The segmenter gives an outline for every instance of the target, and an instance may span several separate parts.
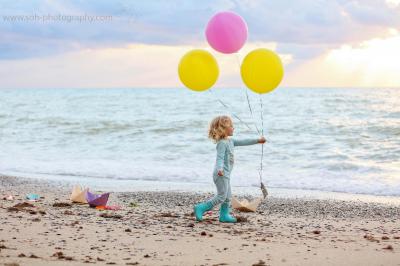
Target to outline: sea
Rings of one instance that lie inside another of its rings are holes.
[[[234,193],[262,194],[259,189],[260,180],[266,185],[271,196],[308,196],[338,198],[369,197],[400,200],[400,89],[392,88],[279,88],[268,94],[259,95],[241,88],[215,88],[202,92],[195,92],[184,88],[80,89],[0,89],[0,174],[71,182],[111,191],[166,190],[213,192],[212,174],[216,158],[215,144],[208,138],[208,127],[211,120],[218,115],[230,115],[233,119],[235,130],[233,139],[253,139],[264,135],[267,141],[263,148],[261,144],[235,147],[235,163],[231,178],[231,182]]]

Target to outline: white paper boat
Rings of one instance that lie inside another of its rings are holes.
[[[81,186],[77,185],[73,188],[70,198],[70,199],[72,202],[79,203],[87,203],[86,197],[86,193],[88,190],[88,188],[86,188],[83,190]]]
[[[247,199],[240,201],[237,198],[233,197],[232,200],[232,208],[244,212],[255,212],[260,203],[263,201],[263,198],[257,198],[249,202]]]

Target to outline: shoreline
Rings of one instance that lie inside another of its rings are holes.
[[[22,174],[16,175],[0,173],[0,176],[10,176],[34,181],[47,182],[56,185],[68,185],[72,186],[79,183],[84,186],[91,187],[100,191],[127,192],[149,191],[158,192],[207,193],[214,193],[215,187],[211,182],[198,183],[186,182],[165,181],[153,180],[133,180],[97,178],[97,177],[58,176],[42,174]],[[267,187],[270,196],[278,198],[303,199],[314,200],[312,199],[325,200],[335,200],[355,202],[378,203],[400,206],[400,196],[384,195],[377,195],[358,193],[352,193],[316,190]],[[234,195],[243,196],[252,196],[250,195],[260,196],[262,191],[257,187],[245,187],[232,185],[232,191]]]
[[[109,205],[121,205],[122,211],[100,211],[84,205],[72,204],[61,207],[52,206],[55,202],[70,203],[69,198],[72,187],[40,180],[5,176],[0,176],[1,198],[6,193],[10,193],[16,198],[12,201],[0,199],[0,215],[2,222],[0,233],[0,265],[8,263],[16,263],[20,265],[83,265],[89,263],[101,265],[111,264],[124,265],[385,265],[400,265],[400,207],[396,205],[350,201],[268,197],[255,213],[240,213],[234,210],[233,214],[243,218],[243,222],[235,224],[223,224],[218,222],[218,209],[214,210],[200,223],[195,221],[191,213],[193,204],[209,197],[211,193],[198,193],[163,191],[111,192]],[[18,203],[27,202],[23,199],[27,193],[37,193],[44,198],[23,210],[11,211],[8,209]],[[137,207],[128,207],[132,201]]]

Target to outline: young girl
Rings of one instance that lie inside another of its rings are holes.
[[[205,212],[210,210],[216,205],[221,204],[219,222],[234,223],[237,221],[229,212],[231,198],[230,175],[234,162],[234,146],[238,146],[251,145],[259,143],[263,144],[267,140],[263,137],[256,139],[239,140],[228,138],[228,137],[233,135],[234,128],[231,118],[227,116],[218,116],[212,120],[209,129],[209,137],[216,143],[217,155],[216,162],[213,174],[213,179],[217,189],[217,195],[203,203],[200,203],[194,206],[194,211],[197,221],[202,221],[202,217]]]

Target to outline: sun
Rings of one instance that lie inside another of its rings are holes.
[[[375,86],[400,87],[400,35],[396,34],[397,35],[384,39],[373,39],[362,43],[356,46],[344,45],[341,48],[330,51],[325,58],[327,64],[337,69],[340,69],[340,72],[345,75],[353,75],[357,79],[361,86]],[[392,30],[392,34],[398,31]]]

